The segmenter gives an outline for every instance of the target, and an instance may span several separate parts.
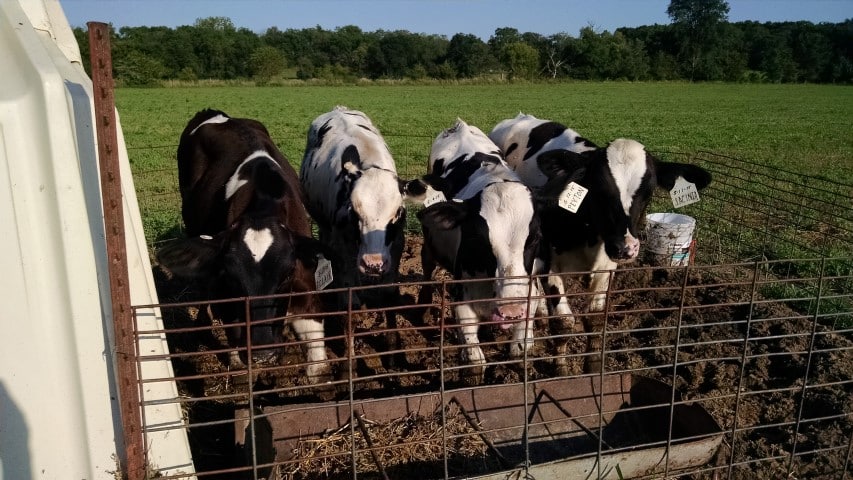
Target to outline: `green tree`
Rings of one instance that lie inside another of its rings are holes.
[[[166,70],[159,60],[149,55],[136,51],[130,51],[124,55],[114,63],[115,76],[117,81],[126,86],[157,86],[164,75]]]
[[[703,56],[717,41],[720,34],[719,26],[726,22],[729,9],[728,3],[724,0],[671,0],[666,12],[674,25],[681,48],[681,53],[686,59],[691,80],[693,80]]]
[[[490,69],[496,66],[496,62],[489,49],[488,45],[479,38],[472,34],[464,34],[458,33],[452,37],[448,46],[446,56],[446,61],[455,71],[457,76],[461,78],[469,78],[478,76],[484,74]],[[446,69],[442,68],[443,75],[446,73]]]
[[[259,82],[265,83],[282,72],[285,66],[284,58],[281,53],[274,47],[267,45],[263,45],[251,53],[249,60],[249,67],[252,74]]]
[[[523,42],[518,42],[507,45],[504,49],[504,52],[511,79],[517,78],[530,79],[534,78],[537,74],[539,70],[539,52],[533,47]]]

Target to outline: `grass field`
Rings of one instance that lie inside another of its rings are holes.
[[[662,153],[706,150],[844,183],[853,183],[853,88],[840,86],[655,83],[599,83],[389,86],[209,87],[141,89],[118,88],[116,98],[149,241],[170,237],[178,218],[174,157],[179,135],[193,113],[207,107],[221,109],[233,116],[254,117],[267,125],[275,141],[297,169],[302,156],[308,124],[318,115],[339,104],[365,111],[384,134],[404,176],[424,174],[431,140],[458,117],[488,132],[499,121],[521,111],[564,123],[600,145],[618,137],[631,137],[644,143],[649,150]]]

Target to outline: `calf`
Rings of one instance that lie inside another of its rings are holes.
[[[542,256],[548,250],[541,248],[539,222],[530,191],[508,167],[496,145],[479,129],[458,120],[453,126],[439,134],[432,145],[426,182],[453,200],[429,205],[419,213],[424,235],[422,261],[425,278],[430,279],[437,263],[449,271],[455,279],[472,278],[495,279],[489,282],[464,282],[452,292],[455,301],[461,302],[455,308],[455,318],[461,325],[462,338],[466,346],[462,357],[474,366],[472,379],[479,384],[483,379],[485,358],[477,334],[480,320],[493,321],[504,329],[513,328],[513,341],[510,346],[510,357],[519,358],[533,343],[533,322],[530,318],[538,305],[538,289],[528,276],[544,270],[548,260]],[[425,287],[421,292],[419,303],[431,303],[432,291]]]
[[[264,296],[286,293],[296,294],[315,290],[314,271],[322,246],[310,237],[310,225],[296,173],[272,141],[265,127],[255,120],[232,118],[220,111],[207,109],[199,112],[188,123],[181,136],[177,154],[183,219],[188,238],[175,240],[157,251],[158,263],[167,271],[179,277],[198,280],[206,299]],[[288,315],[286,319],[300,339],[306,341],[309,380],[316,384],[327,372],[323,322],[314,316],[321,310],[315,295],[295,295],[285,300],[267,297],[250,301],[249,318],[252,361],[266,363],[277,361],[281,349],[262,347],[282,342],[282,323],[273,319]],[[239,302],[213,303],[210,311],[225,324],[246,325],[245,305]],[[228,328],[231,345],[245,346],[247,342],[241,327]],[[239,363],[239,357],[232,356],[232,363]]]
[[[318,225],[320,240],[335,250],[341,260],[334,265],[336,287],[387,284],[396,280],[403,247],[406,216],[404,198],[409,194],[408,183],[398,178],[394,160],[381,134],[364,113],[339,106],[312,121],[308,132],[306,149],[300,170],[300,178],[307,197],[307,208]],[[376,299],[387,305],[394,298],[386,298],[390,290],[359,290],[359,295],[354,298],[357,308],[361,302],[373,303]],[[374,299],[370,293],[383,297]]]
[[[534,189],[542,218],[543,234],[552,251],[551,272],[555,274],[548,278],[548,295],[557,295],[551,305],[564,331],[574,329],[574,318],[565,296],[566,285],[558,273],[575,272],[591,272],[589,290],[594,293],[589,308],[590,313],[604,311],[611,273],[619,264],[635,261],[641,244],[637,238],[648,205],[656,185],[670,190],[679,176],[702,189],[711,182],[710,174],[702,168],[691,165],[660,161],[647,152],[642,144],[630,139],[618,139],[601,148],[559,123],[538,119],[530,115],[519,114],[516,118],[502,121],[490,132],[490,137],[507,155],[507,162],[519,175],[524,183]],[[557,201],[572,182],[589,190],[575,213],[560,207]],[[567,340],[558,344],[559,371],[565,374]],[[598,316],[586,318],[587,330],[597,329],[602,319]],[[600,340],[597,336],[589,346],[591,351]],[[595,368],[595,361],[587,361],[587,369]]]

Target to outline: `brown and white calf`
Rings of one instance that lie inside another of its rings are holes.
[[[559,273],[590,272],[589,290],[592,294],[589,312],[600,312],[604,310],[612,271],[620,264],[635,261],[640,249],[638,234],[655,187],[671,189],[679,176],[694,184],[700,190],[711,182],[710,172],[693,165],[660,161],[646,151],[644,146],[637,141],[620,138],[601,148],[558,122],[539,119],[531,115],[521,114],[496,124],[489,136],[506,155],[507,163],[536,194],[545,239],[551,249],[551,275],[548,280],[548,295],[557,295],[550,303],[555,315],[564,322],[561,329],[571,331],[574,326],[574,317],[565,296],[566,285]],[[572,183],[588,190],[574,212],[560,206],[560,200]],[[557,342],[560,367],[565,373],[566,342]],[[587,317],[587,330],[597,329],[601,318]]]
[[[277,361],[282,348],[263,348],[282,342],[283,322],[279,318],[284,317],[300,340],[306,341],[309,381],[316,383],[328,373],[322,319],[315,315],[322,311],[315,295],[297,295],[284,299],[263,297],[286,293],[298,294],[315,290],[314,272],[319,254],[325,249],[311,237],[310,225],[296,173],[272,141],[266,128],[259,121],[231,117],[220,111],[207,109],[199,112],[189,121],[181,136],[177,154],[183,219],[188,237],[170,242],[157,252],[158,263],[166,270],[179,277],[198,281],[207,300],[243,297],[261,297],[250,301],[249,335],[253,362],[267,363]],[[211,304],[212,314],[228,326],[229,340],[234,346],[247,346],[243,325],[247,325],[245,306],[241,301]]]
[[[540,294],[535,281],[531,282],[529,275],[546,272],[547,258],[543,257],[547,250],[542,248],[539,218],[535,210],[531,192],[507,165],[496,145],[478,128],[458,119],[453,126],[439,134],[432,145],[429,161],[429,174],[423,178],[432,187],[443,192],[447,200],[429,205],[418,213],[424,235],[422,261],[425,279],[430,279],[437,264],[449,271],[455,279],[489,279],[489,281],[463,282],[451,293],[456,304],[454,311],[456,320],[461,326],[461,336],[466,346],[462,356],[475,367],[472,377],[475,382],[482,382],[485,357],[479,345],[478,330],[481,321],[493,322],[502,328],[513,330],[513,339],[509,349],[510,358],[520,358],[533,343],[533,316],[540,301]],[[418,303],[431,303],[432,291],[425,286]]]

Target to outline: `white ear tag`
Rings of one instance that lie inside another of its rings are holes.
[[[678,177],[670,194],[674,208],[678,208],[695,203],[700,201],[698,190],[694,184],[687,181],[682,177]]]
[[[331,262],[321,255],[318,258],[317,267],[315,271],[315,282],[317,290],[322,290],[332,283],[333,279],[333,274]]]
[[[585,197],[588,191],[588,189],[574,182],[570,182],[559,196],[558,201],[558,205],[562,208],[571,212],[576,213]]]
[[[423,203],[424,207],[428,207],[436,203],[443,202],[447,201],[447,200],[443,192],[434,189],[430,186],[427,186],[427,191],[425,199]]]

